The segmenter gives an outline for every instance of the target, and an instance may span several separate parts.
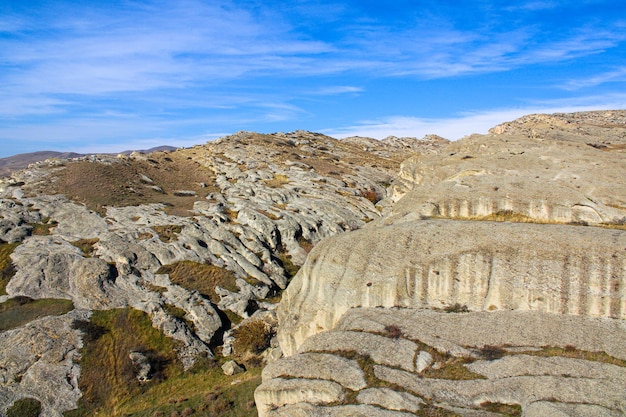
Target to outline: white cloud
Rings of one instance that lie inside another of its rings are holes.
[[[543,113],[547,114],[585,111],[622,109],[626,108],[626,94],[607,97],[582,97],[577,99],[557,100],[526,107],[470,112],[451,117],[439,118],[424,118],[405,116],[390,116],[375,120],[363,121],[355,125],[322,130],[324,134],[339,138],[354,136],[372,137],[378,139],[382,139],[389,136],[422,138],[426,134],[436,134],[450,140],[456,140],[473,133],[484,134],[491,128],[507,121],[511,121],[528,114]]]
[[[563,88],[567,90],[575,90],[583,88],[593,87],[610,82],[620,81],[621,82],[626,81],[626,67],[621,67],[612,71],[600,73],[584,79],[573,79],[564,84]]]

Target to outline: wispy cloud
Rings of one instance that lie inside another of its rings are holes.
[[[329,86],[327,87],[322,87],[318,89],[313,91],[312,94],[317,95],[331,95],[350,94],[354,94],[363,92],[364,90],[363,88],[354,86]]]
[[[622,82],[626,81],[626,67],[621,67],[614,70],[594,75],[587,78],[583,78],[570,80],[562,86],[567,90],[575,90],[589,87],[593,87],[610,82],[615,82],[617,81]]]
[[[626,94],[617,94],[610,96],[599,96],[581,97],[577,99],[553,100],[517,108],[505,108],[463,113],[452,117],[432,118],[424,118],[405,116],[389,116],[374,120],[363,121],[355,125],[324,130],[325,134],[339,138],[354,136],[362,136],[382,139],[390,135],[401,137],[415,137],[420,138],[428,134],[436,134],[450,140],[455,140],[474,133],[485,134],[491,128],[506,121],[510,121],[529,114],[542,113],[548,114],[598,110],[606,110],[626,108]]]

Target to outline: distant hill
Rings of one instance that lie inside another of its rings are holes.
[[[18,154],[10,157],[0,158],[0,177],[7,176],[12,172],[17,170],[26,168],[30,164],[52,158],[68,159],[81,157],[87,155],[78,153],[70,152],[44,151],[39,151],[30,153]],[[177,149],[171,146],[160,146],[144,150],[140,150],[137,152],[148,153],[159,151],[169,151]],[[120,152],[123,154],[129,154],[135,151],[132,150]]]

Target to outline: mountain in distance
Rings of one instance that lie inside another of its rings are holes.
[[[30,164],[52,158],[65,159],[79,158],[88,154],[84,154],[71,152],[45,151],[37,151],[37,152],[18,154],[8,157],[0,158],[0,177],[8,176],[12,172],[17,170],[26,168]],[[140,150],[137,152],[146,153],[150,153],[158,151],[169,151],[177,149],[171,146],[159,146],[144,150]],[[119,153],[123,154],[129,154],[135,151],[133,150],[127,150]]]

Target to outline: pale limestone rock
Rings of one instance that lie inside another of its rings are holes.
[[[489,379],[500,379],[528,375],[539,375],[566,376],[572,378],[581,378],[622,380],[626,378],[626,369],[620,366],[591,361],[561,357],[540,357],[520,354],[522,355],[507,356],[493,361],[478,361],[465,365],[470,371],[484,376]]]
[[[533,417],[587,417],[591,416],[596,417],[617,417],[625,415],[622,412],[593,404],[572,404],[560,403],[552,401],[537,401],[528,405],[524,410],[524,416]]]
[[[415,364],[415,371],[416,373],[420,373],[430,366],[433,362],[433,358],[431,354],[428,352],[424,351],[420,351],[416,357]]]
[[[273,410],[268,413],[266,417],[414,417],[414,414],[402,412],[387,410],[368,405],[349,405],[329,407],[319,406],[303,403],[290,405]],[[258,417],[263,417],[260,413]]]
[[[264,417],[268,416],[269,411],[276,407],[281,407],[288,404],[294,404],[302,402],[308,402],[314,404],[321,405],[341,401],[345,396],[345,390],[338,384],[332,381],[320,380],[298,379],[285,379],[275,378],[260,386],[255,392],[255,401],[257,405],[259,417]]]
[[[413,371],[415,366],[414,360],[418,347],[414,342],[404,339],[394,339],[383,336],[363,332],[345,331],[335,331],[333,332],[325,332],[316,334],[308,338],[299,348],[298,353],[302,353],[320,351],[326,351],[330,352],[339,351],[352,351],[364,356],[368,356],[376,362],[404,369],[409,371]]]
[[[366,387],[363,371],[360,368],[356,360],[351,360],[330,354],[320,353],[307,353],[285,358],[282,360],[268,364],[263,370],[263,382],[286,375],[298,378],[330,380],[336,382],[349,389],[357,391]]]
[[[238,364],[238,363],[233,360],[229,360],[231,361],[228,361],[222,365],[222,369],[225,375],[231,376],[237,374],[245,372],[245,369]]]
[[[617,379],[599,379],[560,377],[539,375],[518,376],[496,380],[474,380],[462,381],[431,379],[422,378],[414,374],[404,371],[377,365],[373,368],[377,378],[403,387],[433,400],[459,406],[472,406],[485,401],[515,404],[520,404],[523,408],[536,401],[552,401],[561,403],[580,404],[592,404],[620,412],[626,412],[626,399],[623,395],[623,388],[626,383],[626,373],[622,373],[621,377]]]
[[[287,355],[293,354],[308,336],[334,327],[342,315],[351,307],[427,307],[444,308],[456,303],[467,306],[471,310],[524,310],[626,319],[626,299],[620,289],[626,287],[626,231],[573,226],[434,220],[421,220],[365,229],[332,237],[315,247],[283,296],[278,312],[281,327],[279,335],[281,346]]]
[[[341,318],[335,329],[341,331],[382,332],[386,326],[398,326],[405,337],[423,342],[441,352],[448,352],[456,356],[475,356],[475,351],[485,345],[499,346],[522,347],[522,351],[532,351],[533,347],[554,346],[564,348],[571,346],[590,352],[601,351],[619,359],[626,360],[626,324],[623,320],[554,314],[530,311],[503,311],[460,313],[446,313],[429,310],[411,309],[390,309],[371,308],[367,309],[352,309]]]
[[[424,403],[424,401],[418,397],[406,392],[395,391],[389,388],[369,388],[359,392],[357,399],[359,403],[379,406],[389,410],[406,411],[414,413],[421,409],[421,407]]]
[[[78,385],[79,369],[78,365],[79,353],[82,344],[80,332],[72,327],[74,320],[87,320],[90,314],[86,311],[75,310],[67,314],[56,317],[46,317],[29,323],[19,328],[0,333],[0,406],[0,415],[4,415],[7,407],[19,398],[32,397],[42,402],[42,416],[61,416],[62,412],[75,408],[77,402],[81,395]]]

